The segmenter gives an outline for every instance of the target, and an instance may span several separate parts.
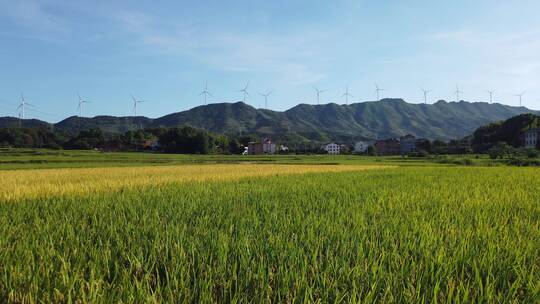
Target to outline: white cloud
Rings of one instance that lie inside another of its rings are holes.
[[[125,12],[115,16],[121,27],[132,34],[149,50],[172,56],[188,56],[213,68],[226,71],[237,72],[245,72],[274,73],[284,82],[294,85],[314,83],[324,78],[324,74],[312,70],[309,65],[309,61],[316,55],[314,42],[319,34],[287,35],[280,36],[275,34],[259,33],[242,33],[223,30],[217,31],[207,31],[199,29],[193,29],[188,26],[179,27],[178,25],[163,24],[146,14],[135,12]]]
[[[477,85],[505,87],[507,92],[529,89],[539,90],[537,80],[540,76],[540,31],[536,30],[524,32],[494,33],[486,30],[482,31],[466,30],[458,30],[436,33],[428,37],[428,40],[442,48],[453,51],[458,51],[466,56],[464,64],[470,67],[471,75],[465,75],[471,83]]]
[[[45,32],[66,33],[69,29],[63,19],[49,11],[45,1],[31,0],[0,0],[0,16],[7,18],[19,27],[22,28],[34,31]]]

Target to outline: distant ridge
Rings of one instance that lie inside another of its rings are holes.
[[[139,116],[133,117],[97,116],[92,118],[70,117],[53,125],[55,129],[67,132],[73,132],[98,127],[107,132],[119,133],[142,127],[170,127],[187,125],[225,134],[251,134],[276,138],[282,138],[286,136],[318,141],[337,141],[344,142],[362,139],[370,139],[392,137],[410,134],[431,139],[446,140],[463,137],[470,134],[479,127],[488,123],[504,120],[523,113],[539,113],[523,107],[515,107],[499,104],[439,101],[434,104],[410,104],[401,99],[384,99],[377,102],[365,102],[346,105],[339,105],[334,103],[319,105],[300,104],[283,112],[255,108],[242,102],[230,103],[219,103],[196,107],[189,110],[170,114],[154,119]],[[19,119],[4,116],[0,121],[0,127],[19,127]],[[37,120],[23,120],[22,125],[26,127],[50,127],[49,123]]]
[[[152,119],[140,116],[134,117],[130,116],[126,117],[104,116],[96,116],[92,118],[80,117],[74,115],[55,124],[55,129],[70,132],[76,132],[83,130],[99,128],[105,131],[113,133],[123,133],[127,131],[136,129],[140,127],[146,127],[151,125]]]
[[[5,128],[17,128],[21,127],[26,128],[50,128],[51,124],[47,122],[36,119],[21,119],[14,117],[0,117],[0,127]]]

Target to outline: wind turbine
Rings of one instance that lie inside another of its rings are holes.
[[[318,106],[320,103],[320,94],[324,92],[325,92],[325,90],[321,90],[315,87],[314,88],[315,92],[316,90],[317,102]]]
[[[427,97],[428,93],[432,92],[432,90],[427,90],[423,88],[421,88],[421,89],[423,93],[424,99],[424,103],[427,104]]]
[[[343,93],[342,97],[345,97],[346,101],[346,105],[348,105],[349,97],[355,97],[349,93],[349,88],[350,87],[346,86],[346,90],[344,94]]]
[[[517,94],[514,96],[519,97],[519,105],[521,108],[522,104],[522,99],[523,95],[527,92],[523,91],[521,94]]]
[[[85,100],[81,97],[79,93],[77,93],[79,101],[78,102],[79,117],[82,117],[83,108],[83,104],[85,103],[89,103],[92,101]]]
[[[246,84],[246,86],[242,89],[237,92],[239,92],[243,93],[243,102],[246,103],[246,97],[250,96],[250,95],[247,90],[249,86],[249,80]]]
[[[380,101],[380,92],[386,90],[384,89],[379,87],[377,83],[375,83],[375,89],[376,87],[375,92],[377,97],[377,101]]]
[[[28,106],[33,106],[33,105],[28,103],[25,101],[23,93],[21,91],[21,102],[18,107],[19,108],[16,108],[21,110],[21,113],[19,115],[20,118],[25,119],[25,107]],[[22,112],[22,116],[21,114]]]
[[[493,101],[493,96],[495,92],[494,90],[489,90],[485,91],[489,94],[489,103],[491,104]]]
[[[265,100],[265,109],[268,109],[267,105],[268,103],[268,97],[271,95],[272,91],[272,90],[268,91],[265,95],[264,93],[259,93],[259,95],[263,96]]]
[[[213,95],[208,91],[207,82],[206,80],[204,90],[201,92],[199,96],[202,95],[204,95],[204,105],[208,104],[207,103],[207,96],[213,97]]]
[[[458,86],[456,84],[456,91],[454,93],[456,96],[456,102],[459,102],[460,101],[460,97],[459,97],[461,93],[462,93],[464,92],[460,91]]]
[[[131,93],[130,95],[133,101],[133,108],[134,116],[137,116],[137,104],[139,103],[148,102],[145,100],[139,100],[135,98]]]

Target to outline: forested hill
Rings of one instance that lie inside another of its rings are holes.
[[[378,102],[368,102],[345,105],[332,104],[316,105],[301,104],[283,112],[257,109],[243,103],[223,103],[197,107],[190,110],[164,116],[153,121],[153,126],[173,126],[186,124],[220,133],[237,134],[241,132],[278,137],[284,134],[297,134],[308,139],[322,141],[330,140],[343,141],[365,138],[371,139],[398,136],[410,133],[422,137],[447,140],[467,136],[479,127],[488,123],[507,119],[520,114],[535,112],[523,107],[514,107],[498,104],[440,101],[431,105],[407,103],[400,99],[384,99]]]
[[[159,118],[98,116],[91,118],[71,117],[53,125],[56,130],[72,132],[98,127],[105,131],[118,133],[141,127],[170,127],[188,125],[224,134],[250,134],[280,138],[290,136],[318,141],[327,141],[331,140],[343,142],[361,139],[370,139],[392,137],[410,133],[422,137],[445,140],[463,137],[470,134],[479,127],[489,123],[504,120],[523,113],[538,113],[523,107],[514,107],[498,104],[440,101],[434,104],[411,104],[399,99],[384,99],[378,102],[366,102],[347,105],[330,104],[318,105],[301,104],[283,112],[259,109],[243,103],[220,103],[201,106],[185,111],[170,114]],[[19,125],[18,118],[0,118],[0,127],[15,127]],[[22,125],[28,127],[50,126],[45,122],[23,120]]]

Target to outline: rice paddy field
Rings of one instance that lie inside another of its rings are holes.
[[[0,152],[0,303],[264,303],[540,303],[540,170],[535,168],[442,165],[427,161],[349,156],[325,157],[307,156],[259,157],[192,156],[117,154],[106,155],[90,152],[20,151]]]

